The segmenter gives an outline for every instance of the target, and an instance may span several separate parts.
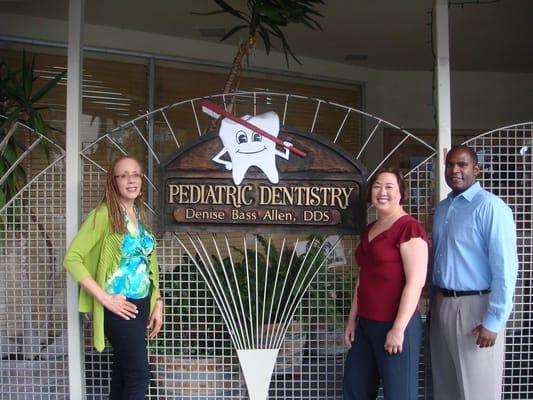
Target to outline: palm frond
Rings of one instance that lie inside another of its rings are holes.
[[[3,175],[13,166],[21,153],[27,150],[27,147],[18,141],[14,134],[18,123],[24,123],[42,135],[47,136],[48,127],[41,113],[44,107],[36,107],[36,103],[49,93],[65,75],[66,71],[57,74],[34,93],[35,83],[40,77],[35,74],[35,57],[29,59],[23,50],[21,67],[13,71],[4,61],[0,61],[0,114],[6,115],[6,119],[0,120],[0,166],[2,181],[0,203],[0,207],[8,202],[17,192],[27,179],[25,170],[19,165],[10,172],[8,177]],[[39,148],[49,159],[49,149],[47,140],[39,141]]]
[[[235,34],[237,32],[248,27],[248,25],[238,25],[234,27],[223,36],[220,40],[221,41],[223,41]]]
[[[269,32],[280,40],[282,44],[284,53],[286,60],[287,64],[289,64],[289,59],[288,55],[290,54],[295,61],[300,64],[302,63],[299,60],[293,52],[288,43],[283,33],[279,27],[275,25],[267,23],[267,25],[270,27]]]
[[[195,14],[202,15],[212,15],[222,13],[228,13],[234,16],[247,22],[249,22],[249,19],[241,12],[232,7],[224,1],[222,0],[213,0],[221,9],[221,10],[204,13],[199,12]]]
[[[22,78],[21,83],[24,94],[24,98],[30,98],[34,80],[33,78],[34,76],[33,71],[34,73],[34,62],[35,60],[33,56],[31,63],[32,64],[28,64],[26,60],[26,54],[24,50],[23,53],[22,74]]]
[[[271,44],[268,30],[266,29],[261,25],[259,27],[259,34],[262,39],[265,46],[265,50],[268,56],[269,52],[270,54]]]
[[[66,70],[65,70],[55,76],[51,79],[32,96],[30,97],[31,101],[32,104],[37,102],[50,92],[52,88],[56,86],[59,81],[64,78],[67,72]]]
[[[247,0],[248,13],[243,12],[236,9],[231,6],[224,0],[212,0],[221,8],[215,14],[228,13],[247,22],[249,36],[254,36],[258,34],[264,45],[267,54],[271,52],[272,44],[270,35],[274,36],[281,41],[282,48],[288,66],[289,64],[289,56],[300,64],[300,62],[293,52],[285,35],[280,28],[288,26],[290,24],[301,24],[312,30],[321,30],[322,28],[316,18],[324,16],[315,7],[325,4],[323,0]],[[221,40],[225,40],[244,28],[239,24],[231,29]],[[213,15],[215,12],[208,13],[196,13],[204,15]]]

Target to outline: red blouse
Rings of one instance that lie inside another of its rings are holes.
[[[396,220],[389,229],[377,235],[369,243],[368,236],[369,231],[375,222],[369,224],[361,234],[361,239],[356,251],[356,260],[360,268],[359,283],[357,298],[358,315],[371,320],[380,321],[394,321],[397,314],[403,289],[406,283],[405,276],[400,250],[400,244],[408,241],[412,238],[420,237],[427,242],[428,238],[426,232],[416,219],[408,215],[404,215]]]

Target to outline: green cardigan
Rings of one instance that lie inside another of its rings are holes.
[[[86,277],[90,276],[102,287],[118,266],[122,252],[122,245],[124,234],[112,233],[107,206],[103,204],[91,211],[67,250],[64,260],[64,265],[74,280],[79,282]],[[104,328],[104,306],[82,288],[80,288],[79,299],[79,312],[88,313],[93,312],[93,338],[94,346],[99,353],[105,349]],[[155,247],[149,258],[150,270],[149,275],[151,283],[150,314],[154,308],[159,284],[159,273]]]

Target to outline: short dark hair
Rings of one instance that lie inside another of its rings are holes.
[[[479,164],[478,158],[477,154],[474,149],[466,145],[453,145],[446,155],[446,161],[452,152],[459,151],[464,151],[468,153],[473,161],[475,165]]]
[[[400,200],[400,204],[404,204],[407,199],[407,195],[408,191],[406,182],[401,171],[397,168],[391,167],[383,167],[376,172],[370,179],[367,185],[366,194],[367,203],[371,203],[372,199],[371,198],[371,193],[372,187],[375,182],[380,174],[385,173],[390,173],[396,176],[398,184],[401,197]]]

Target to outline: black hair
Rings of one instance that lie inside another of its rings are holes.
[[[371,196],[372,187],[375,182],[380,174],[385,173],[389,173],[394,174],[396,178],[398,183],[400,194],[400,204],[404,204],[407,200],[408,195],[408,191],[407,184],[404,178],[402,172],[398,168],[390,167],[383,167],[374,174],[370,179],[367,185],[366,194],[367,202],[370,203],[372,202],[372,194]]]
[[[459,151],[459,150],[467,152],[469,154],[475,165],[478,165],[479,163],[477,154],[474,150],[474,149],[466,145],[453,145],[446,155],[446,160],[450,156],[452,152]]]

